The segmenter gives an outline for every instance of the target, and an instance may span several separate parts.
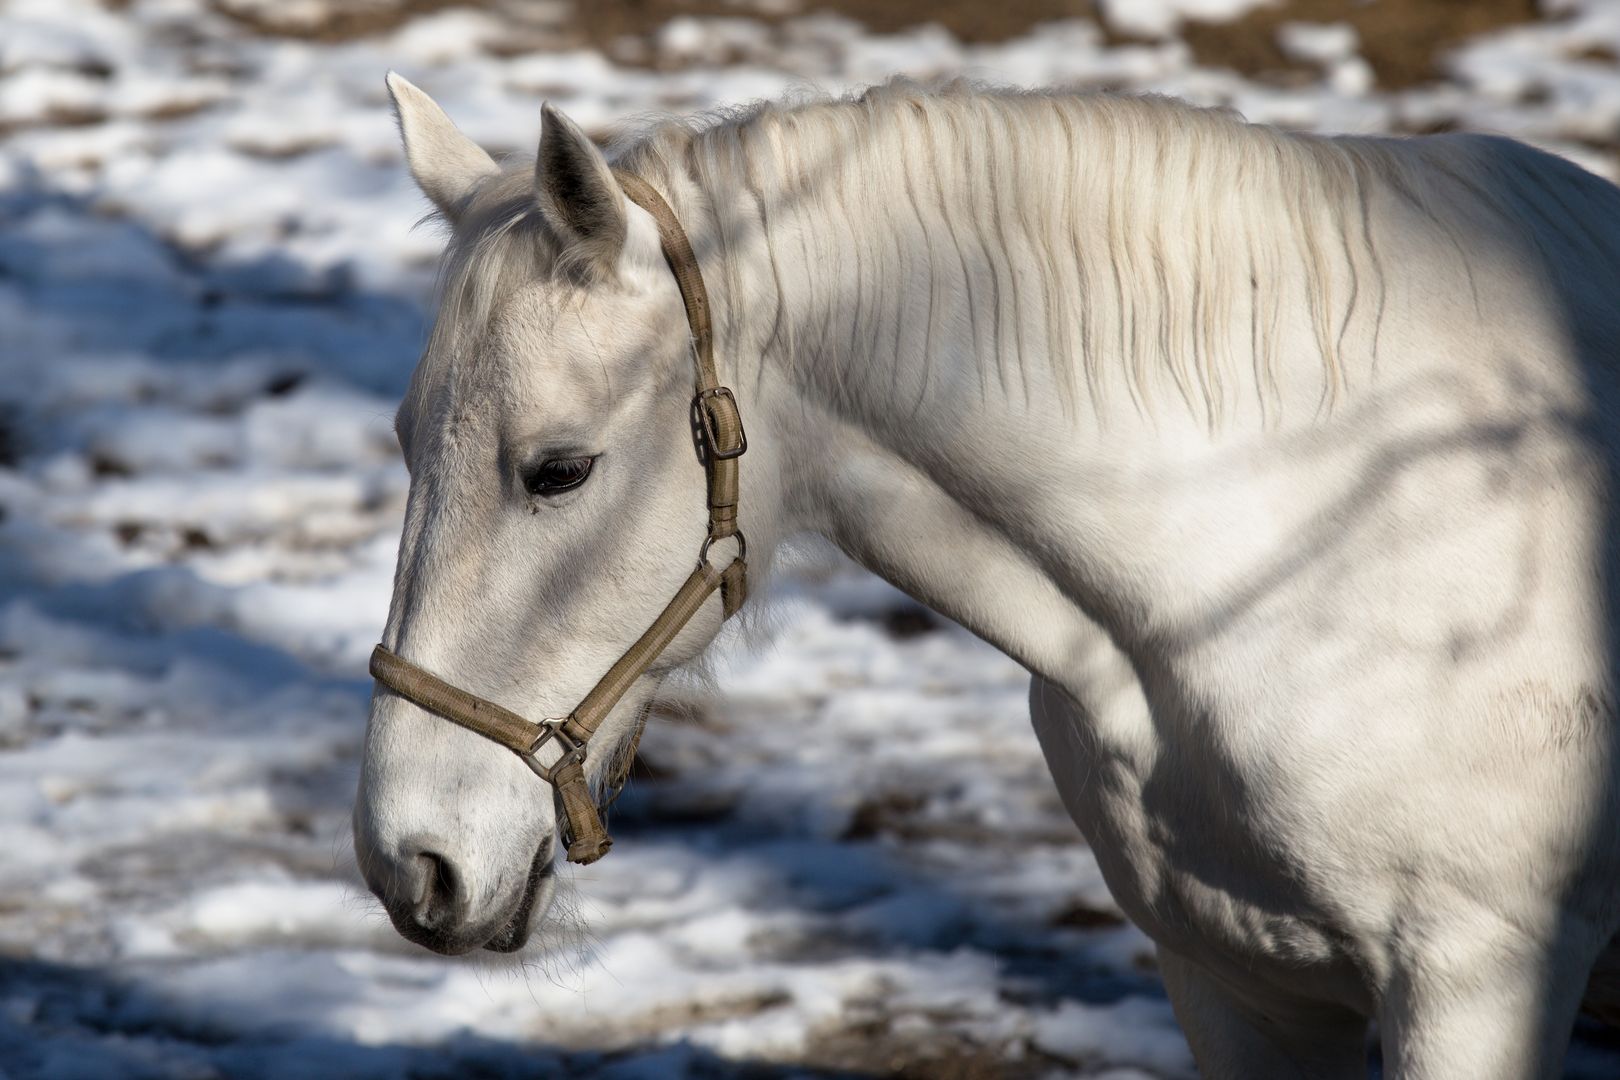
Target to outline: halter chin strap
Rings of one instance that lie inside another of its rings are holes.
[[[746,594],[746,544],[737,524],[739,459],[748,446],[733,392],[719,383],[713,353],[712,326],[706,290],[691,246],[673,211],[655,189],[635,175],[615,169],[614,174],[628,198],[650,214],[659,228],[664,256],[674,274],[685,305],[696,368],[696,393],[691,408],[695,442],[707,475],[708,532],[698,552],[697,565],[660,614],[567,716],[535,723],[499,705],[461,689],[378,645],[370,658],[370,673],[377,681],[404,699],[516,752],[536,774],[553,785],[563,809],[569,861],[588,865],[602,857],[612,845],[584,776],[587,744],[613,708],[717,590],[721,593],[724,617],[729,618],[742,604]],[[737,554],[722,571],[708,561],[711,545],[730,536],[737,541]],[[636,745],[634,740],[609,788],[616,792],[628,772]],[[554,740],[561,755],[548,767],[538,762],[537,751]]]

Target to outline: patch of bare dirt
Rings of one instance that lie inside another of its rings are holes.
[[[876,3],[863,3],[858,0],[810,0],[806,2],[741,4],[724,0],[609,0],[578,5],[578,24],[589,40],[607,49],[624,36],[643,37],[652,33],[670,19],[679,16],[750,16],[774,23],[791,16],[825,12],[845,16],[878,33],[891,33],[930,23],[941,25],[960,40],[977,43],[998,42],[1021,36],[1039,23],[1061,19],[1095,17],[1095,7],[1091,0],[1004,0],[995,4],[978,0],[886,0]]]
[[[1087,930],[1112,928],[1124,925],[1125,921],[1120,915],[1114,912],[1100,909],[1083,901],[1076,901],[1067,907],[1055,914],[1051,920],[1051,925],[1055,926]]]
[[[1257,9],[1242,18],[1222,23],[1186,23],[1181,35],[1201,65],[1230,68],[1252,78],[1287,83],[1310,70],[1286,56],[1278,44],[1277,29],[1286,22],[1347,23],[1355,28],[1361,41],[1360,52],[1374,70],[1380,89],[1397,90],[1437,79],[1444,75],[1438,61],[1448,48],[1475,36],[1517,24],[1540,21],[1537,0],[1294,0],[1277,6]]]
[[[417,16],[448,8],[471,6],[463,0],[295,0],[280,3],[275,0],[213,0],[210,6],[214,11],[260,34],[323,42],[337,42],[390,32]]]
[[[877,33],[891,33],[935,23],[966,43],[995,43],[1025,35],[1044,22],[1085,17],[1106,25],[1093,0],[880,0],[479,0],[211,0],[215,11],[262,34],[331,42],[387,33],[418,16],[453,7],[474,7],[495,13],[511,30],[487,45],[493,54],[504,55],[588,45],[628,65],[657,63],[653,42],[661,27],[676,17],[747,17],[772,25],[804,15],[826,12],[846,17]],[[1288,0],[1228,22],[1188,22],[1181,34],[1200,64],[1234,69],[1250,77],[1285,85],[1315,77],[1311,67],[1289,58],[1278,45],[1277,29],[1286,22],[1347,22],[1358,30],[1362,52],[1384,89],[1400,89],[1441,77],[1438,58],[1451,46],[1476,35],[1541,18],[1536,0]],[[1127,39],[1110,33],[1116,43]]]
[[[886,833],[899,832],[925,807],[925,800],[917,793],[890,791],[878,797],[861,800],[852,813],[841,840],[869,840]]]
[[[791,1004],[792,999],[783,992],[769,991],[762,993],[744,994],[700,1001],[687,1001],[648,1010],[619,1020],[620,1031],[619,1038],[628,1044],[655,1038],[666,1031],[744,1018]],[[577,1033],[583,1047],[600,1038],[600,1031],[593,1028]],[[567,1037],[568,1033],[553,1028],[545,1032],[549,1038]]]
[[[903,791],[890,791],[862,801],[854,808],[840,840],[861,841],[886,836],[909,842],[944,840],[967,844],[1071,845],[1080,842],[1080,834],[1065,823],[1048,828],[1010,828],[958,818],[936,819],[925,816],[927,801],[922,795]]]
[[[804,1063],[816,1068],[844,1071],[896,1080],[1022,1080],[1050,1074],[1055,1062],[1043,1055],[1029,1054],[1014,1058],[999,1050],[977,1044],[934,1025],[923,1039],[910,1032],[897,1031],[887,1017],[849,1026],[817,1039],[808,1049]]]
[[[649,40],[668,21],[677,17],[751,17],[770,24],[814,13],[834,13],[851,19],[878,33],[891,33],[933,22],[966,42],[998,42],[1021,36],[1040,23],[1061,19],[1096,16],[1093,0],[1003,0],[998,4],[974,0],[890,0],[868,4],[855,0],[563,0],[536,3],[517,0],[212,0],[213,10],[260,34],[326,42],[342,41],[391,32],[417,16],[453,7],[471,7],[493,12],[511,24],[514,34],[489,44],[492,52],[506,56],[549,46],[590,44],[610,55],[621,55],[624,39]]]
[[[1541,19],[1536,0],[1291,0],[1227,22],[1188,22],[1180,33],[1201,65],[1230,68],[1257,79],[1285,84],[1315,79],[1317,71],[1286,56],[1277,42],[1277,29],[1286,22],[1345,22],[1357,29],[1363,54],[1384,89],[1402,89],[1443,76],[1438,60],[1448,48],[1476,35]],[[1113,43],[1130,40],[1109,30],[1092,0],[1008,0],[990,4],[979,0],[887,0],[875,4],[852,0],[810,0],[801,6],[761,1],[749,6],[732,0],[608,0],[579,4],[568,26],[582,40],[625,63],[656,54],[649,44],[659,28],[675,16],[752,16],[771,24],[796,15],[827,12],[850,18],[874,32],[892,33],[933,22],[967,43],[995,43],[1026,35],[1044,22],[1085,17],[1099,22]],[[625,41],[641,42],[641,49],[625,49]]]

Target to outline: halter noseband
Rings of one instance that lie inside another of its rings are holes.
[[[726,619],[736,612],[746,596],[746,543],[737,525],[739,458],[748,447],[733,391],[719,383],[713,356],[711,320],[706,292],[693,250],[673,211],[655,189],[632,173],[613,171],[625,194],[654,218],[660,233],[663,253],[679,285],[691,331],[697,390],[691,406],[694,436],[707,476],[708,531],[698,554],[697,566],[655,620],[566,717],[533,722],[493,702],[482,699],[409,662],[379,643],[370,658],[370,674],[381,684],[408,701],[512,750],[540,777],[553,785],[563,808],[569,861],[588,865],[602,857],[612,845],[584,776],[587,744],[612,709],[718,588]],[[728,536],[737,539],[737,556],[721,571],[708,561],[711,544]],[[549,768],[537,761],[537,751],[553,740],[562,754]],[[635,752],[635,739],[610,790],[621,787]]]

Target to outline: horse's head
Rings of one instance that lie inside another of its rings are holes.
[[[412,174],[454,227],[437,323],[396,422],[412,479],[385,645],[411,663],[531,719],[566,716],[659,612],[691,572],[706,531],[706,479],[694,451],[689,412],[694,390],[687,320],[652,217],[626,198],[602,154],[573,123],[547,107],[536,167],[504,171],[453,126],[437,105],[403,79],[389,77]],[[372,703],[355,814],[356,852],[366,878],[405,937],[442,952],[519,948],[553,897],[557,826],[552,789],[510,751],[380,688]],[[721,625],[720,599],[708,600],[646,675],[629,688],[590,743],[585,772],[598,784],[622,752],[663,671],[699,652]]]

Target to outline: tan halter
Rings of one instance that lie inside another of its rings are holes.
[[[410,702],[513,750],[536,774],[553,785],[564,810],[568,860],[588,865],[605,855],[612,843],[589,791],[583,769],[588,742],[611,710],[717,589],[721,592],[724,617],[729,618],[741,606],[746,594],[746,545],[737,525],[739,458],[748,447],[733,391],[719,384],[713,354],[712,329],[707,297],[697,260],[676,216],[658,192],[639,177],[615,169],[614,174],[627,196],[656,220],[664,254],[678,284],[691,330],[697,389],[692,405],[692,422],[699,455],[707,473],[708,531],[698,553],[697,565],[662,612],[567,716],[536,723],[457,687],[377,645],[370,660],[370,673],[378,682]],[[739,545],[736,557],[721,571],[707,558],[712,543],[733,536]],[[555,739],[562,755],[549,769],[535,758],[540,748]],[[610,790],[621,786],[635,751],[635,739]]]

